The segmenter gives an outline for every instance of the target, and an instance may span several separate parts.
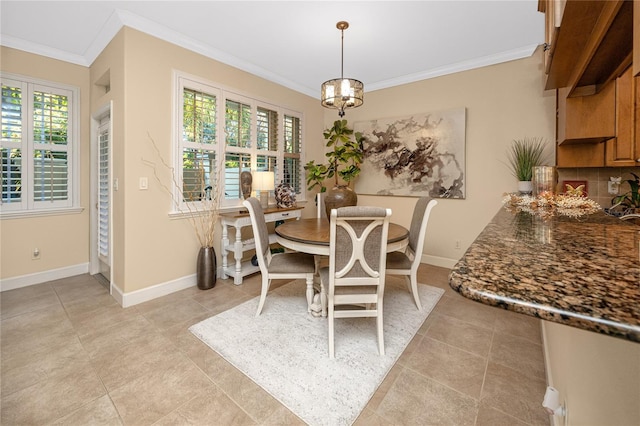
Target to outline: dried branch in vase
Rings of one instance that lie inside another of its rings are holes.
[[[165,184],[158,173],[158,166],[155,162],[143,159],[141,160],[153,169],[154,176],[159,185],[171,198],[175,210],[184,213],[192,226],[201,247],[213,247],[216,222],[219,218],[219,205],[221,194],[221,181],[222,167],[216,167],[215,159],[209,162],[209,167],[205,167],[206,161],[201,157],[196,157],[187,162],[189,167],[183,168],[183,185],[176,180],[175,169],[164,160],[154,139],[148,134],[149,139],[163,168],[170,172],[171,181],[169,185]]]

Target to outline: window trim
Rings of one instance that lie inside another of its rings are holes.
[[[67,214],[76,214],[81,212],[85,209],[80,205],[80,176],[81,172],[80,163],[81,154],[80,131],[80,88],[72,85],[35,78],[28,76],[0,71],[0,79],[3,83],[8,80],[20,84],[23,88],[28,87],[27,93],[31,96],[35,90],[50,89],[54,94],[58,91],[68,91],[69,113],[70,126],[68,128],[68,177],[68,199],[63,206],[57,203],[50,207],[42,207],[42,203],[32,200],[34,192],[33,183],[33,164],[29,165],[29,172],[26,178],[29,186],[28,199],[22,201],[20,207],[12,207],[0,202],[0,219],[62,215]],[[27,141],[21,140],[21,149],[34,151],[34,145],[30,132],[27,136]],[[33,101],[32,96],[25,106],[23,101],[24,112],[27,116],[26,120],[31,120],[33,112]],[[29,124],[30,130],[33,125]]]
[[[182,127],[182,114],[183,92],[184,88],[201,90],[217,97],[216,156],[217,167],[223,170],[227,153],[235,153],[248,154],[252,155],[251,168],[252,172],[257,169],[256,156],[265,155],[272,155],[275,151],[265,150],[258,150],[257,145],[257,122],[255,113],[259,107],[278,112],[278,126],[276,160],[278,167],[278,173],[276,177],[276,186],[283,178],[285,152],[284,137],[284,115],[295,117],[299,119],[301,136],[304,134],[304,114],[286,107],[207,79],[178,70],[173,70],[172,133],[172,164],[174,168],[174,177],[178,185],[174,185],[173,194],[173,200],[180,200],[179,204],[173,201],[169,215],[172,219],[190,215],[190,210],[194,212],[198,209],[189,209],[182,200],[178,186],[182,184],[182,152],[183,148]],[[225,121],[226,100],[250,104],[252,110],[251,135],[251,148],[237,147],[226,147]],[[304,137],[302,137],[300,153],[300,186],[299,201],[304,201],[306,197],[306,188],[302,166],[305,164],[304,153]],[[219,207],[221,211],[233,210],[242,207],[242,199],[228,199],[221,197]]]

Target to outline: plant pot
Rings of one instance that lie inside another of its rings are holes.
[[[327,219],[330,220],[331,214],[331,210],[335,208],[350,206],[357,206],[357,194],[347,186],[339,185],[327,191],[326,195],[324,199],[325,209],[327,215]]]
[[[533,190],[533,186],[532,181],[519,181],[518,184],[518,189],[519,193],[523,195],[527,194],[531,194]]]
[[[215,286],[217,278],[217,260],[215,251],[213,247],[201,247],[198,254],[197,261],[197,285],[200,290],[207,290],[212,288]]]

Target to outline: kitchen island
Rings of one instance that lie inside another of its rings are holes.
[[[465,297],[486,304],[540,318],[543,338],[543,349],[548,385],[558,389],[565,414],[553,416],[552,425],[640,425],[640,305],[640,225],[605,215],[601,212],[579,218],[557,216],[545,219],[525,212],[514,213],[502,207],[452,270],[449,279],[450,286]]]

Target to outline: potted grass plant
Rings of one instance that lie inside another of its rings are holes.
[[[513,141],[507,154],[508,164],[514,176],[518,181],[518,189],[521,194],[530,194],[532,191],[532,175],[534,167],[542,165],[546,159],[544,153],[547,143],[543,138],[530,138],[526,137],[523,139],[517,139]]]

